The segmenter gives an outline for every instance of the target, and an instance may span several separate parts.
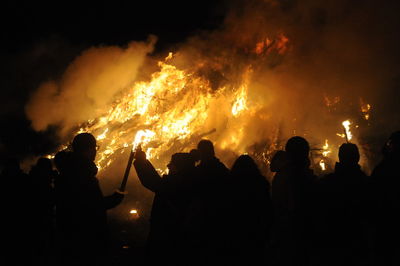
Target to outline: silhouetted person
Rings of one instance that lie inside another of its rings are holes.
[[[372,187],[375,189],[373,201],[375,203],[373,215],[376,233],[375,236],[375,252],[376,258],[375,265],[400,265],[400,246],[399,242],[400,236],[400,220],[399,216],[400,210],[400,195],[399,191],[400,183],[400,131],[392,133],[383,150],[384,159],[374,168],[371,176],[372,182]]]
[[[34,227],[33,229],[34,237],[34,244],[36,256],[43,264],[45,261],[49,262],[49,257],[55,251],[51,249],[54,247],[55,230],[54,217],[55,198],[53,184],[53,180],[55,176],[51,160],[46,158],[40,158],[34,166],[30,169],[29,175],[32,183],[31,192],[31,200],[34,207],[33,223]]]
[[[186,247],[181,234],[183,221],[186,216],[191,197],[191,179],[195,171],[194,161],[192,157],[189,153],[176,153],[172,155],[170,162],[167,166],[169,170],[168,174],[160,176],[150,162],[146,158],[146,154],[140,149],[136,151],[134,165],[138,176],[143,186],[155,193],[151,212],[150,225],[150,230],[147,245],[147,261],[151,264],[167,263],[169,265],[175,265],[182,262],[181,256],[182,248]]]
[[[198,258],[197,263],[202,264],[212,263],[209,260],[220,259],[228,254],[226,249],[229,235],[227,213],[229,205],[229,199],[227,199],[227,190],[229,179],[229,169],[215,157],[214,147],[212,142],[208,140],[201,140],[198,144],[197,148],[200,160],[200,162],[196,167],[196,172],[194,176],[195,182],[192,193],[193,198],[185,222],[184,227],[186,240],[190,249],[186,253],[190,256]]]
[[[94,162],[96,154],[96,140],[93,135],[86,133],[81,133],[74,137],[72,144],[72,153],[62,153],[56,157],[56,164],[60,172],[55,184],[56,193],[57,223],[58,229],[61,235],[63,259],[66,264],[79,265],[98,265],[105,263],[107,248],[107,210],[116,206],[122,201],[123,195],[116,192],[112,196],[104,197],[100,188],[98,180],[96,177],[97,172],[97,168]]]
[[[356,144],[346,143],[340,146],[338,156],[340,161],[336,163],[334,173],[326,175],[319,181],[316,201],[317,205],[316,212],[316,247],[321,258],[320,265],[366,265],[368,260],[368,252],[366,224],[366,194],[367,176],[360,168],[359,161],[360,155]]]
[[[277,262],[278,265],[306,265],[309,261],[311,208],[312,194],[315,179],[316,179],[311,169],[309,169],[310,164],[309,157],[309,144],[304,138],[296,136],[289,139],[285,147],[287,158],[287,164],[281,169],[277,173],[272,184],[272,198],[274,210],[274,224],[273,228],[274,234],[273,245],[276,250]]]
[[[192,157],[195,163],[199,162],[200,160],[200,154],[198,150],[196,149],[192,149],[190,152],[190,154]]]
[[[231,232],[235,262],[244,265],[263,265],[264,256],[269,239],[269,235],[272,218],[272,207],[269,190],[270,186],[267,180],[261,173],[255,161],[248,155],[241,155],[234,163],[231,169],[232,181],[232,196],[230,213],[232,228]]]
[[[23,172],[20,167],[20,161],[16,158],[7,158],[3,164],[3,170],[1,174],[1,178],[4,190],[7,196],[7,202],[3,206],[7,207],[3,211],[3,223],[6,222],[2,226],[2,242],[6,248],[3,254],[6,258],[2,258],[5,263],[7,260],[10,265],[33,265],[33,250],[32,232],[33,226],[31,218],[34,213],[34,207],[31,203],[31,188],[32,184],[28,175]],[[12,254],[9,261],[6,257]]]
[[[286,152],[282,150],[278,150],[278,152],[277,150],[272,158],[271,157],[270,168],[271,172],[278,172],[284,169],[287,164],[288,160],[287,157]]]

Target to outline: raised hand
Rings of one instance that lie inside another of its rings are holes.
[[[142,149],[140,144],[135,151],[134,159],[137,160],[146,160],[146,154]]]

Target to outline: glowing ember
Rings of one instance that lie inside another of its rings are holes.
[[[257,43],[254,49],[254,52],[259,55],[264,54],[268,54],[272,52],[274,50],[278,52],[278,54],[282,55],[286,53],[288,49],[288,45],[289,41],[288,37],[281,33],[276,38],[272,40],[268,37],[261,41]]]
[[[338,104],[340,101],[340,97],[336,96],[336,97],[329,98],[329,97],[325,95],[324,98],[325,105],[329,108],[334,106]]]
[[[139,218],[139,213],[137,209],[131,209],[129,212],[129,219],[137,220],[135,219]]]
[[[360,108],[365,120],[368,120],[370,116],[369,111],[370,113],[371,107],[371,105],[367,103],[365,103],[362,99],[361,97],[360,100]]]

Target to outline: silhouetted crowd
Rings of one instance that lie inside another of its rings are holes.
[[[284,150],[276,151],[270,162],[270,169],[274,174],[271,185],[264,176],[250,155],[240,155],[229,170],[216,156],[212,141],[202,139],[189,153],[174,153],[168,165],[168,173],[161,177],[139,146],[135,153],[133,165],[142,186],[155,193],[151,211],[150,228],[144,258],[145,265],[297,265],[336,265],[400,265],[400,138],[400,130],[392,134],[382,148],[383,159],[368,177],[359,166],[360,154],[356,144],[345,143],[340,146],[334,172],[318,178],[313,172],[309,158],[310,146],[304,138],[297,136],[288,139]],[[5,241],[19,253],[8,265],[116,265],[110,259],[107,211],[121,203],[125,194],[118,191],[108,196],[103,195],[96,177],[98,170],[94,162],[97,150],[96,139],[90,133],[80,133],[73,139],[71,151],[60,151],[53,160],[40,158],[27,175],[21,171],[18,160],[10,159],[4,162],[1,177],[8,187],[16,190],[16,196],[10,199],[11,208],[7,215],[13,224],[11,237]],[[46,260],[45,252],[55,254],[53,261]]]

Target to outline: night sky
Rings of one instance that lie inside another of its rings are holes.
[[[92,46],[111,45],[118,45],[122,46],[133,40],[141,41],[146,40],[150,33],[158,37],[155,51],[163,51],[172,45],[183,41],[188,37],[202,30],[211,30],[219,26],[223,20],[226,7],[226,1],[104,1],[8,1],[2,2],[0,19],[2,48],[0,52],[1,70],[0,86],[1,90],[0,121],[2,125],[0,136],[0,150],[1,158],[8,156],[21,157],[42,154],[52,149],[57,143],[56,133],[51,129],[43,133],[34,132],[30,127],[30,122],[25,118],[24,107],[32,92],[45,80],[56,79],[60,76],[71,61],[82,51]]]

